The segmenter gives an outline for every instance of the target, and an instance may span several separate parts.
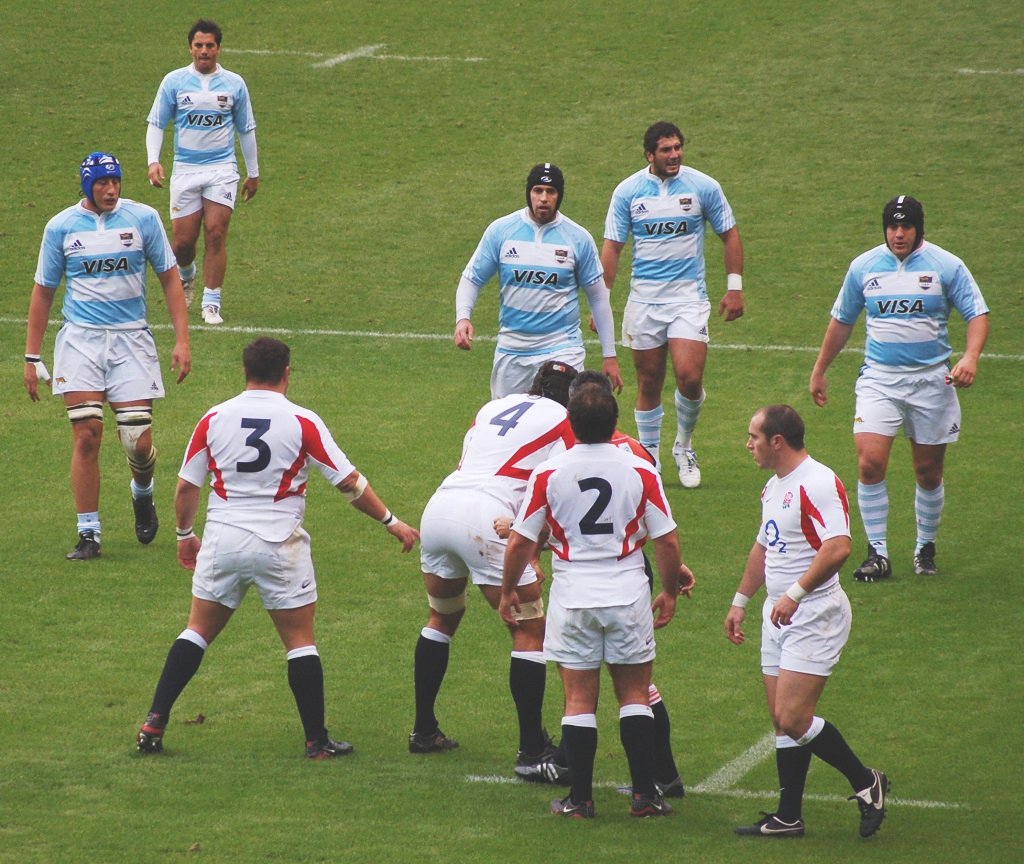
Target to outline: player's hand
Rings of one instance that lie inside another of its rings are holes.
[[[509,517],[498,517],[493,520],[493,527],[496,535],[501,539],[508,539],[511,532],[511,527],[513,519]]]
[[[770,619],[774,626],[780,628],[790,624],[798,606],[798,602],[793,600],[788,595],[784,595],[775,602],[772,608],[770,615]]]
[[[590,331],[596,333],[597,331],[596,323],[592,314],[589,319],[588,326]]]
[[[498,612],[503,621],[510,627],[519,627],[518,615],[522,612],[517,591],[514,590],[507,593],[503,591],[500,597]]]
[[[456,346],[460,349],[465,350],[471,350],[474,336],[474,329],[469,319],[460,319],[456,324],[453,338]]]
[[[678,593],[683,596],[690,598],[696,583],[695,577],[691,570],[686,565],[681,563],[679,570],[679,584]]]
[[[612,388],[615,393],[621,393],[624,386],[624,382],[621,375],[617,359],[612,357],[602,359],[602,372],[609,378]]]
[[[740,645],[745,641],[745,635],[742,629],[742,624],[745,618],[745,609],[738,606],[731,606],[725,620],[725,635],[733,644]]]
[[[677,597],[665,591],[661,591],[657,596],[652,603],[652,611],[656,613],[656,617],[653,625],[655,629],[659,629],[665,626],[671,621],[675,614]]]
[[[947,382],[958,388],[966,388],[971,386],[974,382],[976,375],[976,365],[965,358],[962,358],[951,370],[947,378]]]
[[[819,407],[824,407],[827,402],[827,383],[825,375],[816,371],[812,371],[809,383],[809,390],[812,396],[814,403]]]
[[[38,361],[31,363],[25,362],[23,379],[25,387],[31,401],[39,401],[39,397],[38,386],[40,381],[49,384],[50,378],[48,371],[42,361]]]
[[[719,305],[718,313],[720,317],[724,315],[726,321],[729,322],[737,319],[743,316],[745,308],[743,296],[743,292],[739,290],[726,291]]]
[[[151,185],[156,188],[163,188],[165,176],[162,166],[159,162],[153,162],[148,167],[148,178]]]
[[[530,565],[536,573],[537,579],[537,584],[539,585],[543,583],[547,577],[542,567],[541,562],[539,557],[530,560]]]
[[[181,384],[191,371],[191,358],[189,345],[186,343],[176,343],[172,351],[171,360],[171,369],[178,371],[176,383]]]
[[[180,566],[189,571],[195,571],[197,556],[201,546],[201,539],[197,534],[193,536],[177,542],[177,556]]]
[[[398,519],[385,528],[390,534],[398,539],[402,545],[401,553],[408,553],[413,547],[415,543],[420,537],[418,530],[410,526]]]
[[[247,202],[254,197],[258,190],[259,182],[259,178],[251,177],[247,177],[242,186],[242,201]]]

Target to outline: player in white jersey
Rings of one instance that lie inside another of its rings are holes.
[[[576,445],[536,467],[511,533],[506,553],[499,611],[510,626],[515,626],[522,602],[516,586],[527,564],[537,554],[538,542],[546,532],[554,558],[544,656],[558,663],[565,692],[565,714],[562,721],[562,744],[568,763],[572,790],[564,799],[551,802],[551,812],[571,818],[593,818],[594,812],[592,788],[597,739],[596,711],[601,665],[607,662],[619,704],[620,733],[630,766],[632,793],[631,814],[640,817],[667,815],[672,809],[656,789],[654,779],[655,748],[654,717],[648,698],[654,650],[654,628],[667,625],[675,613],[681,563],[675,524],[655,466],[612,444],[618,409],[613,395],[604,386],[592,384],[576,389],[567,407]],[[653,604],[658,620],[652,621],[650,593],[641,547],[652,538],[662,587]]]
[[[530,170],[526,184],[526,207],[490,223],[464,271],[456,293],[456,324],[453,338],[458,349],[471,350],[475,331],[470,319],[481,289],[496,274],[499,282],[499,331],[491,379],[491,398],[527,391],[542,363],[558,359],[581,371],[586,357],[580,320],[579,291],[586,295],[601,345],[603,368],[619,391],[623,386],[616,358],[612,312],[595,244],[589,232],[560,212],[564,189],[563,171],[550,163],[539,163]]]
[[[336,443],[319,415],[286,399],[291,374],[289,346],[269,337],[251,342],[242,353],[247,388],[237,396],[210,409],[193,430],[183,461],[176,494],[177,558],[182,567],[193,571],[191,607],[187,626],[171,646],[146,721],[136,737],[137,750],[144,753],[162,752],[164,732],[174,703],[199,668],[206,649],[226,625],[250,586],[254,586],[287,651],[288,678],[305,734],[307,759],[320,760],[353,752],[352,744],[331,740],[324,725],[323,670],[313,634],[317,592],[308,534],[303,528],[309,470],[314,467],[359,511],[381,522],[406,552],[411,551],[419,533],[393,515]],[[193,531],[203,483],[210,482],[205,531],[201,540]]]
[[[766,695],[776,734],[776,759],[781,792],[778,809],[753,825],[736,828],[737,835],[768,837],[803,837],[802,798],[811,758],[814,754],[847,776],[861,813],[860,833],[863,838],[876,833],[883,819],[889,782],[882,772],[865,767],[833,725],[815,714],[817,703],[848,639],[852,618],[849,601],[839,582],[839,570],[850,554],[848,503],[844,487],[833,471],[810,457],[804,445],[804,422],[792,407],[775,404],[759,410],[750,421],[746,446],[758,467],[775,473],[761,492],[761,524],[725,622],[726,637],[737,646],[744,643],[745,607],[763,584],[767,594],[761,616],[761,664]]]
[[[79,171],[84,200],[49,219],[43,235],[29,308],[25,352],[24,383],[30,399],[39,401],[40,383],[51,380],[41,358],[42,343],[57,288],[65,281],[62,314],[64,322],[55,339],[52,393],[63,398],[72,429],[71,485],[77,512],[78,545],[66,556],[70,561],[99,558],[101,537],[99,452],[103,430],[103,402],[108,401],[117,420],[117,433],[130,465],[136,537],[144,545],[153,541],[159,525],[153,498],[153,475],[156,459],[151,430],[153,400],[165,395],[154,338],[147,322],[146,269],[152,265],[161,283],[176,336],[170,362],[180,384],[191,369],[187,315],[172,251],[158,214],[149,206],[120,197],[122,173],[119,161],[110,153],[94,152],[85,157]]]
[[[222,324],[221,294],[227,263],[226,241],[239,179],[234,143],[236,131],[248,173],[241,189],[243,202],[252,199],[259,187],[259,170],[254,118],[247,87],[242,77],[219,66],[218,61],[223,31],[212,20],[200,19],[192,26],[187,39],[193,63],[164,76],[149,115],[146,140],[150,184],[162,189],[166,175],[159,159],[166,125],[174,126],[174,160],[170,185],[170,205],[173,245],[188,304],[191,304],[196,276],[196,245],[202,227],[204,240],[202,317],[206,324]]]
[[[495,523],[515,517],[533,469],[553,453],[571,446],[574,439],[564,410],[575,368],[559,361],[547,361],[537,373],[528,394],[513,394],[488,402],[478,412],[465,438],[459,467],[444,480],[426,506],[421,521],[421,565],[430,611],[415,648],[415,723],[408,742],[411,753],[445,752],[459,745],[440,731],[434,705],[448,665],[450,646],[465,610],[467,581],[471,578],[493,608],[497,609],[506,541],[497,532]],[[542,707],[547,673],[543,656],[544,620],[543,602],[537,574],[531,566],[520,582],[523,604],[518,626],[509,629],[513,640],[508,680],[519,721],[518,768],[543,763],[555,749],[542,726]]]
[[[705,398],[703,378],[706,363],[710,309],[705,280],[704,239],[706,222],[723,241],[727,288],[717,310],[729,322],[744,315],[742,287],[743,249],[735,218],[717,180],[682,164],[684,137],[676,125],[662,121],[649,126],[643,140],[648,166],[622,181],[613,192],[607,215],[601,257],[606,285],[613,289],[622,250],[630,234],[633,238],[630,292],[623,315],[622,343],[631,350],[637,378],[635,417],[640,442],[652,452],[658,465],[663,410],[662,393],[669,357],[672,362],[677,429],[672,451],[683,488],[698,487],[702,478],[692,438]]]
[[[917,531],[913,566],[916,574],[937,574],[935,543],[945,499],[943,475],[946,445],[958,439],[962,417],[956,388],[969,388],[975,380],[978,362],[989,332],[988,307],[971,273],[959,258],[924,239],[924,211],[919,201],[905,194],[889,201],[883,209],[882,224],[885,243],[857,257],[851,265],[831,311],[831,318],[808,385],[817,406],[827,404],[826,370],[847,342],[862,310],[866,315],[865,361],[856,384],[856,403],[853,429],[858,461],[858,503],[868,542],[868,556],[853,575],[866,583],[891,576],[892,570],[887,542],[888,495],[886,473],[893,442],[901,426],[910,443],[916,481],[915,508]],[[949,314],[954,307],[967,323],[965,352],[950,370]]]

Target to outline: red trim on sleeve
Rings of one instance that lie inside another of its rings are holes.
[[[820,549],[822,542],[813,522],[816,522],[824,528],[824,522],[820,513],[807,495],[805,487],[800,485],[800,494],[801,530],[809,545],[816,551]]]

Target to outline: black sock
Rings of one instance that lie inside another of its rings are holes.
[[[163,726],[168,722],[171,710],[176,700],[199,668],[205,653],[204,649],[187,639],[177,638],[169,650],[154,696],[150,713],[160,715]]]
[[[562,728],[562,745],[568,764],[571,783],[571,802],[578,804],[593,801],[593,770],[597,747],[597,728],[564,724]]]
[[[525,754],[540,754],[546,743],[542,728],[542,710],[546,680],[546,664],[512,656],[509,669],[509,687],[516,707],[519,723],[519,749]]]
[[[321,659],[316,653],[289,659],[287,663],[289,685],[294,697],[307,742],[326,740],[327,734],[324,725],[324,680]]]
[[[820,733],[806,745],[812,753],[844,774],[855,792],[872,785],[874,779],[872,774],[853,752],[837,728],[826,720]]]
[[[435,701],[446,673],[449,659],[450,644],[434,641],[421,635],[416,645],[414,659],[414,679],[416,715],[413,732],[429,735],[438,730],[438,722],[434,712]]]
[[[655,723],[652,717],[644,715],[633,715],[619,718],[620,738],[626,753],[627,760],[629,765],[633,792],[651,797],[655,795],[653,770],[655,751],[654,741]]]
[[[792,823],[802,818],[802,802],[808,770],[813,754],[809,746],[776,748],[776,757],[780,788],[780,795],[777,816],[783,821]]]
[[[663,701],[660,700],[650,706],[654,716],[655,769],[654,776],[657,781],[665,785],[676,779],[680,774],[675,762],[671,744],[671,725],[669,715]]]

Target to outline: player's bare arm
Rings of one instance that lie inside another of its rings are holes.
[[[851,546],[850,536],[838,536],[824,541],[815,556],[806,572],[797,582],[801,590],[808,593],[814,590],[838,572],[849,557]],[[800,603],[785,593],[773,605],[770,615],[770,619],[775,627],[788,626]]]
[[[970,387],[974,382],[981,353],[987,340],[989,329],[988,313],[974,317],[968,322],[966,330],[966,348],[964,354],[951,370],[949,376],[953,385],[959,388]]]
[[[809,389],[815,403],[819,407],[823,407],[827,402],[827,387],[826,372],[832,362],[846,344],[853,330],[853,324],[843,324],[835,318],[831,318],[818,355],[810,376]]]
[[[609,292],[612,290],[617,274],[621,253],[625,244],[620,242],[610,240],[606,238],[603,242],[600,257],[604,275],[604,280]]]
[[[56,290],[47,288],[34,282],[29,308],[25,349],[25,357],[41,357],[41,349],[44,335]],[[40,380],[49,380],[40,378],[40,372],[46,372],[41,360],[37,363],[25,361],[23,376],[24,385],[31,401],[39,401],[38,389]]]
[[[389,533],[401,543],[403,553],[409,552],[420,537],[418,530],[405,523],[391,512],[382,501],[361,473],[357,470],[352,472],[335,486],[357,510],[383,524]]]
[[[743,269],[743,249],[738,228],[735,226],[719,236],[723,243],[725,268],[727,274],[742,277]],[[745,309],[744,298],[742,290],[734,289],[726,291],[720,303],[718,311],[719,316],[724,316],[727,322],[735,320],[743,316]]]
[[[742,627],[746,612],[746,604],[758,592],[765,582],[766,549],[755,541],[751,548],[737,592],[738,596],[730,607],[725,620],[725,635],[733,644],[740,645],[746,640]],[[737,604],[736,600],[742,600],[742,605]]]
[[[667,625],[674,616],[679,593],[681,564],[678,538],[675,531],[670,532],[652,540],[662,590],[652,603],[652,609],[656,614],[654,628],[658,629]]]
[[[157,274],[163,290],[168,311],[175,333],[175,342],[171,357],[171,368],[178,371],[176,383],[182,383],[191,370],[191,360],[188,327],[188,313],[183,289],[177,267],[173,266],[165,272]]]
[[[176,489],[175,502],[176,529],[178,534],[177,547],[177,558],[180,566],[191,571],[195,569],[197,556],[201,546],[200,537],[194,533],[194,521],[198,512],[201,488],[179,477]]]
[[[518,627],[517,614],[522,611],[516,587],[530,560],[537,556],[538,547],[536,542],[513,530],[509,537],[504,559],[500,602],[498,609],[499,615],[510,628]]]

